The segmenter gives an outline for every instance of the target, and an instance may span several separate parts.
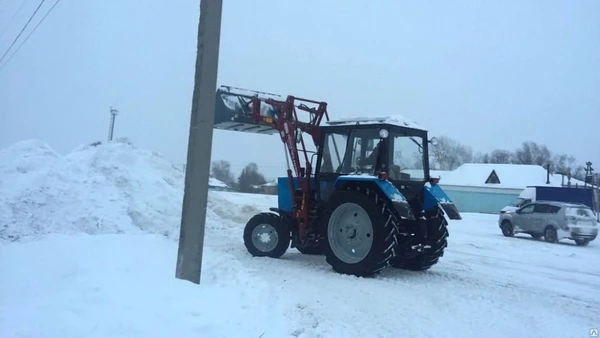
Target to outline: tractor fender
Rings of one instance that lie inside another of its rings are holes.
[[[345,176],[340,176],[336,179],[335,184],[336,189],[340,189],[349,184],[367,184],[378,189],[381,193],[387,197],[402,220],[403,219],[415,220],[416,219],[408,202],[404,195],[388,180],[378,178],[373,176],[361,175],[343,175]]]
[[[445,213],[448,218],[452,220],[461,220],[462,218],[458,210],[452,201],[442,188],[437,184],[427,182],[424,187],[424,200],[423,207],[426,212],[431,210],[436,207],[441,208]]]

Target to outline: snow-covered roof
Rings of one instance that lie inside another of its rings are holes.
[[[209,177],[209,186],[212,187],[218,187],[227,188],[228,186],[223,182],[212,177]]]
[[[440,185],[496,188],[515,189],[523,189],[528,186],[561,186],[563,182],[561,175],[550,175],[550,184],[546,184],[547,180],[547,173],[545,167],[534,165],[504,164],[476,163],[468,163],[461,166],[453,171],[440,174]],[[500,183],[485,183],[493,172],[495,173]],[[571,178],[571,184],[583,185],[583,182]],[[567,178],[565,177],[564,183],[567,184]]]
[[[405,117],[401,115],[394,115],[390,116],[365,117],[345,118],[340,118],[335,120],[331,120],[326,123],[332,125],[353,125],[360,124],[358,125],[373,124],[389,124],[421,130],[426,131],[426,129],[413,120],[409,118]]]

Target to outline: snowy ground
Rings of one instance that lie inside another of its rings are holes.
[[[247,218],[276,204],[275,196],[210,192],[202,286],[174,279],[182,183],[182,174],[157,155],[125,144],[82,147],[63,157],[39,142],[23,142],[0,152],[0,337],[276,337],[589,337],[589,329],[600,326],[600,244],[597,240],[586,247],[578,247],[569,242],[553,245],[524,236],[503,238],[493,215],[464,214],[464,221],[451,221],[449,246],[441,262],[425,274],[388,269],[376,278],[358,278],[335,274],[321,257],[305,256],[292,249],[280,259],[251,258],[242,244],[242,229]]]

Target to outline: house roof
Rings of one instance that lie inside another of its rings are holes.
[[[536,165],[504,164],[478,163],[468,163],[461,166],[453,171],[442,174],[440,180],[440,185],[482,187],[512,189],[523,189],[528,186],[562,186],[562,175],[550,175],[550,184],[546,184],[547,180],[547,173],[544,167]],[[494,172],[500,183],[486,183],[492,174]],[[583,185],[583,182],[571,178],[571,184]],[[568,179],[565,176],[565,185]]]
[[[277,180],[273,180],[273,181],[268,182],[262,185],[263,186],[278,186],[278,184]]]
[[[212,187],[218,187],[227,188],[228,186],[223,182],[212,177],[209,177],[209,186]]]

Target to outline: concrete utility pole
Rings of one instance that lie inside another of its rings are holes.
[[[113,108],[114,107],[110,107],[110,111],[111,117],[109,127],[108,141],[112,141],[113,139],[114,132],[114,128],[116,116],[118,114],[118,110]]]
[[[196,284],[200,283],[208,192],[208,187],[214,120],[221,24],[222,8],[222,0],[200,0],[200,18],[199,22],[195,82],[193,94],[185,180],[185,189],[182,208],[182,216],[176,270],[176,278],[187,280]]]

